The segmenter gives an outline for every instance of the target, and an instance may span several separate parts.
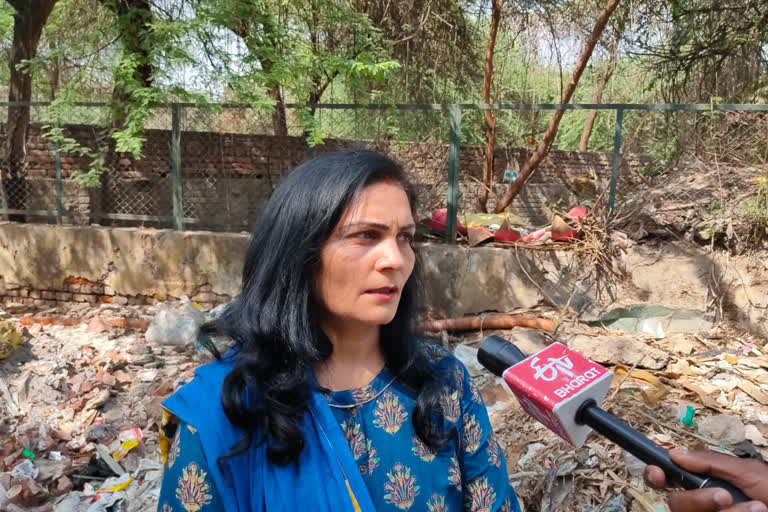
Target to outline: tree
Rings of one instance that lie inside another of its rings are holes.
[[[277,108],[272,117],[274,133],[287,134],[286,117],[282,104],[288,100],[308,106],[298,113],[312,144],[318,142],[320,135],[314,128],[316,107],[329,87],[335,82],[350,90],[363,90],[368,81],[380,81],[399,65],[388,54],[385,40],[366,15],[359,12],[346,2],[338,0],[290,0],[283,2],[271,2],[259,0],[196,0],[195,13],[200,19],[198,35],[211,61],[226,78],[228,86],[241,101],[263,105],[267,98]],[[237,34],[247,51],[241,56],[234,55],[222,45],[221,29]]]
[[[532,154],[525,161],[516,181],[509,185],[504,195],[495,208],[495,213],[501,213],[514,199],[522,189],[528,179],[548,153],[556,135],[558,127],[565,110],[556,110],[540,142]],[[568,104],[579,82],[581,76],[588,63],[593,51],[599,40],[611,16],[621,0],[610,0],[600,14],[575,66],[568,83],[562,94],[561,104]]]
[[[149,0],[101,0],[102,4],[115,14],[117,30],[122,47],[122,56],[115,70],[113,96],[113,120],[117,125],[121,125],[125,122],[130,106],[131,96],[137,88],[150,88],[153,82],[154,74],[154,67],[152,61],[152,48],[153,44],[152,29],[153,14]]]
[[[428,0],[418,0],[394,2],[390,0],[352,0],[352,4],[357,11],[366,15],[381,33],[388,47],[390,56],[402,64],[395,76],[398,102],[445,102],[448,94],[458,94],[463,98],[475,92],[474,88],[480,78],[477,63],[481,56],[477,42],[482,39],[484,12],[487,6],[486,1]],[[473,25],[472,19],[479,20]]]
[[[197,5],[201,12],[207,12],[215,24],[228,29],[240,38],[252,59],[254,59],[263,73],[263,84],[269,97],[275,104],[272,114],[273,134],[278,135],[288,135],[287,118],[276,61],[281,58],[281,53],[286,50],[285,41],[287,35],[279,22],[281,8],[259,0],[228,0],[212,8],[201,3]]]
[[[10,69],[9,102],[29,102],[32,98],[32,76],[29,70],[24,67],[25,62],[35,58],[39,41],[46,22],[57,0],[6,0],[14,9],[14,21],[13,38],[10,51],[9,65]],[[7,126],[7,142],[5,167],[2,171],[2,192],[3,206],[12,209],[24,209],[26,202],[26,146],[27,132],[30,119],[30,109],[28,105],[13,105],[8,107]],[[25,221],[25,215],[9,215],[9,220]]]
[[[617,62],[618,42],[616,41],[611,47],[609,60],[603,72],[598,77],[592,99],[592,103],[597,104],[601,103],[605,88],[613,73],[616,67]],[[579,151],[587,151],[588,146],[593,127],[598,111],[596,110],[590,110],[585,121],[579,145]]]
[[[478,201],[478,209],[483,212],[487,212],[487,201],[493,178],[494,152],[495,146],[496,125],[493,111],[489,109],[484,111],[484,122],[486,137],[485,158],[483,168],[483,182],[484,186]],[[503,0],[492,0],[492,14],[486,51],[483,90],[483,103],[490,103],[491,84],[493,77],[493,64],[497,33],[503,4]]]
[[[636,36],[633,41],[636,53],[643,57],[665,98],[669,100],[708,101],[714,96],[724,97],[727,102],[753,101],[755,93],[766,86],[766,66],[768,62],[768,4],[763,0],[644,0],[638,8]]]

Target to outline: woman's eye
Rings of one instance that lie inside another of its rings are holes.
[[[356,234],[356,237],[359,238],[366,240],[373,240],[377,238],[378,238],[378,232],[371,230],[367,230],[369,231],[363,231]]]
[[[409,243],[413,241],[414,237],[414,235],[410,233],[406,232],[399,234],[400,239],[404,241]]]

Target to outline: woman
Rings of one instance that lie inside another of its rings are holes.
[[[195,378],[163,403],[181,421],[168,457],[158,509],[163,512],[209,510],[270,511],[312,507],[313,511],[485,511],[520,510],[508,480],[504,457],[490,427],[486,410],[464,366],[441,347],[418,340],[411,332],[416,320],[418,269],[413,247],[415,195],[400,165],[375,151],[330,153],[302,164],[286,177],[274,193],[253,234],[244,265],[242,291],[218,320],[202,329],[211,348],[210,336],[227,337],[235,344],[226,355],[198,369]]]

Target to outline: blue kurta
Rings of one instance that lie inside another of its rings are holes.
[[[423,349],[443,381],[444,389],[441,399],[441,406],[446,428],[456,428],[457,434],[436,454],[426,447],[416,435],[411,419],[417,395],[385,368],[370,384],[360,389],[327,393],[328,402],[341,428],[377,511],[480,512],[505,511],[519,511],[517,499],[509,483],[503,453],[493,433],[482,398],[464,366],[441,346],[423,342]],[[208,465],[194,428],[183,423],[179,427],[168,457],[158,508],[162,512],[223,510],[221,502],[212,481],[207,477]]]

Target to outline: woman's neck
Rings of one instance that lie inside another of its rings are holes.
[[[329,359],[315,369],[317,379],[322,386],[335,391],[360,388],[370,383],[383,368],[385,364],[385,359],[381,351],[379,343],[379,326],[366,326],[338,328],[331,326],[324,326],[323,330],[328,337],[333,347],[333,352]]]

